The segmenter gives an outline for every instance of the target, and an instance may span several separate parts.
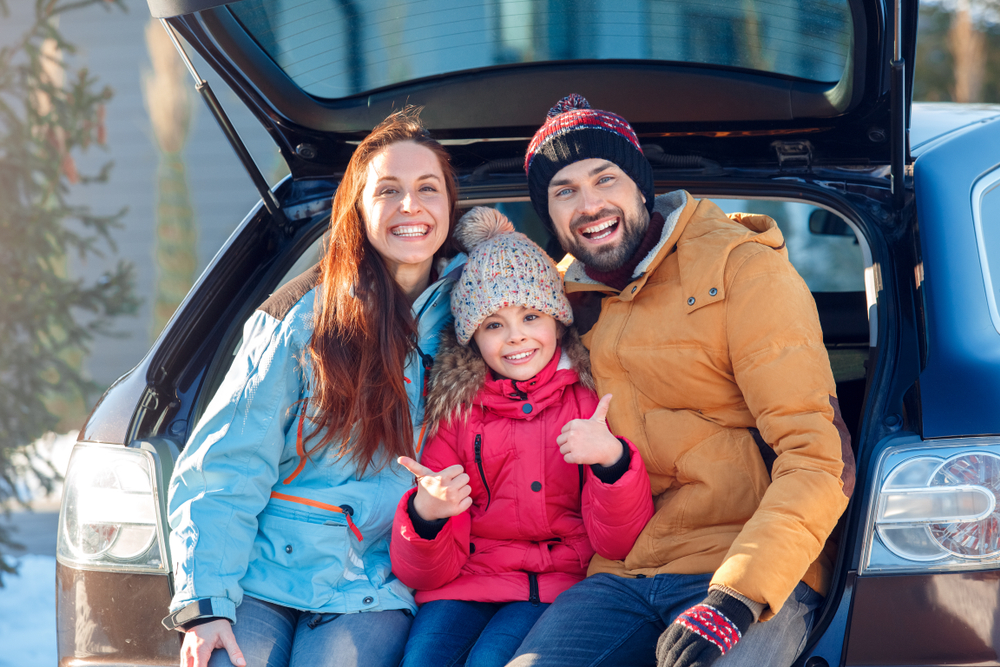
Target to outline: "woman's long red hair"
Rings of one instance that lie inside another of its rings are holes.
[[[310,437],[323,434],[313,451],[337,442],[339,456],[348,456],[355,462],[360,477],[371,464],[378,470],[400,455],[414,456],[414,441],[404,377],[406,358],[415,351],[417,331],[410,303],[367,238],[362,200],[369,164],[378,153],[392,144],[409,141],[430,149],[440,161],[451,211],[448,239],[454,226],[457,187],[447,151],[426,132],[419,118],[420,108],[408,107],[387,117],[355,150],[334,197],[325,254],[321,262],[321,298],[316,302],[314,330],[309,348],[314,380],[311,414],[316,427]]]

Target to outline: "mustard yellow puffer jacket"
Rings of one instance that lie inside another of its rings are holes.
[[[853,457],[836,401],[835,387],[812,293],[788,261],[782,234],[771,217],[743,214],[727,216],[714,203],[677,191],[657,197],[654,210],[666,218],[661,241],[638,267],[633,281],[620,293],[587,277],[578,261],[567,266],[566,285],[583,330],[600,315],[583,339],[590,352],[598,394],[613,393],[608,420],[613,432],[635,443],[649,472],[656,512],[623,562],[594,557],[588,573],[609,572],[621,576],[714,573],[712,584],[725,586],[766,605],[761,620],[775,615],[800,579],[824,595],[829,583],[829,569],[819,555],[846,506],[853,483]],[[752,430],[776,453],[770,475]]]

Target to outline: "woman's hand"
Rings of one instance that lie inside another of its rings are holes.
[[[180,667],[206,667],[214,649],[226,649],[231,662],[239,667],[244,667],[246,662],[233,633],[230,621],[226,619],[219,619],[198,625],[185,632],[181,652]]]
[[[577,465],[588,465],[597,464],[607,467],[612,466],[620,460],[623,454],[623,444],[607,429],[606,418],[612,395],[607,393],[600,401],[592,417],[588,419],[575,419],[568,422],[563,428],[556,441],[567,463]]]
[[[439,472],[435,472],[408,457],[402,456],[397,459],[398,463],[416,476],[418,485],[413,507],[419,516],[426,521],[431,521],[455,516],[467,510],[472,504],[470,478],[461,465],[457,464],[450,466]]]

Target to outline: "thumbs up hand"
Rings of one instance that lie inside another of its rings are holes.
[[[592,417],[588,419],[575,419],[568,422],[563,428],[556,441],[567,463],[581,465],[598,464],[607,467],[616,464],[623,456],[623,444],[607,429],[606,418],[612,395],[607,393],[600,401]]]
[[[431,521],[455,516],[467,510],[472,504],[470,478],[462,466],[458,464],[450,466],[439,472],[435,472],[411,458],[402,456],[396,461],[416,476],[418,485],[416,497],[414,499],[414,508],[419,516],[426,521]]]

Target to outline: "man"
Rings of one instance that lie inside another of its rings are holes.
[[[656,511],[624,561],[594,557],[586,579],[561,595],[527,636],[511,665],[659,665],[663,667],[704,667],[725,656],[718,667],[790,665],[801,650],[830,578],[830,560],[823,556],[824,545],[845,508],[853,486],[854,463],[811,293],[788,261],[781,232],[767,216],[740,214],[728,217],[714,204],[677,190],[654,198],[652,171],[629,124],[617,115],[594,109],[578,94],[560,100],[531,142],[525,162],[532,205],[574,261],[566,269],[566,286],[591,359],[599,395],[613,393],[607,420],[613,431],[637,444],[650,476]]]

